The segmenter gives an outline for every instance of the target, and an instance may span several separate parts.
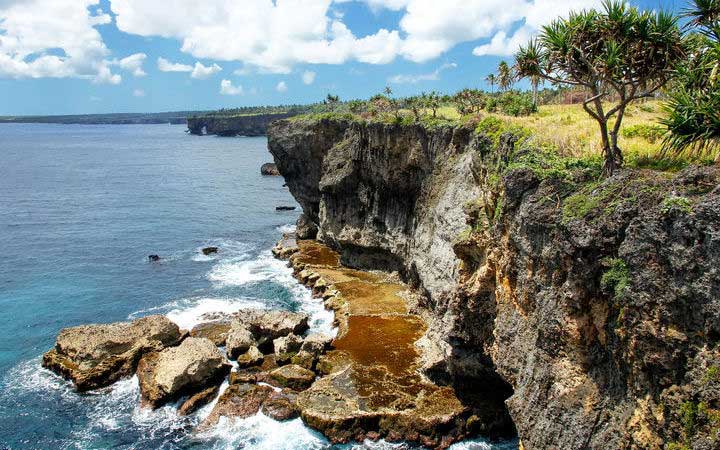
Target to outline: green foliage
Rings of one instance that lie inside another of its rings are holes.
[[[705,377],[705,381],[708,382],[720,382],[720,366],[710,366],[707,370]]]
[[[662,138],[667,130],[662,126],[646,124],[639,124],[623,128],[622,135],[627,138],[640,137],[651,143],[654,143]]]
[[[670,131],[664,142],[664,149],[677,154],[686,151],[696,155],[710,155],[720,147],[720,0],[694,0],[691,7],[685,10],[683,15],[691,20],[688,25],[694,32],[687,37],[686,42],[690,50],[687,57],[677,67],[676,80],[671,89],[668,103],[665,109],[666,115],[663,122]]]
[[[611,258],[605,261],[609,268],[603,275],[601,279],[601,288],[604,290],[613,292],[616,299],[622,298],[623,294],[630,284],[630,271],[625,262],[619,258]]]
[[[691,438],[694,434],[697,423],[698,411],[698,405],[691,401],[687,401],[680,407],[680,419],[685,435],[686,439]]]
[[[692,213],[692,202],[688,198],[680,196],[670,196],[663,200],[661,208],[662,212],[666,214],[671,211],[678,210],[686,214]]]
[[[513,116],[526,116],[537,111],[537,106],[533,99],[532,94],[526,92],[508,91],[492,97],[488,99],[485,104],[486,109],[490,112],[499,111],[506,115]]]
[[[667,445],[666,450],[691,450],[689,446],[688,446],[683,443],[676,442],[672,442]]]

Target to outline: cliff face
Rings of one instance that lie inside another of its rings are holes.
[[[294,197],[302,204],[306,220],[318,225],[318,238],[339,251],[347,265],[398,270],[427,297],[421,309],[432,323],[422,342],[427,374],[471,393],[474,386],[490,384],[509,397],[506,403],[525,448],[661,448],[671,443],[697,448],[716,448],[720,442],[720,268],[720,191],[717,168],[690,168],[675,175],[627,170],[604,182],[591,181],[582,169],[555,176],[510,162],[522,151],[511,134],[492,139],[465,128],[435,128],[345,122],[347,121],[277,121],[269,129],[269,148]]]
[[[188,130],[195,135],[214,135],[230,137],[235,136],[263,136],[267,134],[267,128],[271,121],[289,118],[292,114],[256,114],[258,115],[235,116],[227,117],[210,115],[189,117],[187,121]]]

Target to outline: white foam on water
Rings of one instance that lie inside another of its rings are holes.
[[[282,233],[292,233],[296,232],[296,225],[292,224],[288,224],[277,227],[276,230]]]
[[[248,243],[229,239],[214,239],[196,248],[191,258],[194,261],[199,262],[203,262],[219,260],[224,258],[245,259],[250,257],[250,251],[254,249],[254,246]],[[202,249],[211,246],[218,247],[218,252],[209,255],[205,255],[202,253]]]
[[[270,450],[317,450],[329,448],[328,442],[318,433],[306,427],[299,418],[289,421],[279,422],[259,413],[254,416],[244,419],[236,419],[221,417],[217,425],[211,429],[198,435],[199,438],[216,441],[212,448],[219,449]]]
[[[9,370],[6,376],[2,396],[14,397],[21,396],[30,392],[56,394],[65,399],[73,399],[78,396],[74,391],[72,383],[66,380],[41,366],[42,357],[37,357],[21,363]]]
[[[263,309],[268,308],[266,304],[258,300],[245,298],[195,298],[178,302],[177,306],[167,312],[166,315],[170,320],[174,322],[182,329],[191,329],[199,323],[207,322],[207,315],[217,314],[228,315],[244,309]]]

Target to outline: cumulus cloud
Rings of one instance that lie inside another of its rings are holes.
[[[168,60],[160,56],[157,61],[157,65],[159,70],[163,72],[191,72],[195,69],[193,66],[179,63],[175,63]]]
[[[313,71],[307,71],[303,72],[301,77],[304,84],[306,85],[310,85],[314,82],[316,77],[316,73]]]
[[[431,73],[411,75],[403,75],[401,74],[393,76],[388,79],[389,82],[395,84],[413,84],[424,81],[435,81],[439,79],[441,72],[449,69],[453,69],[457,67],[457,64],[453,63],[447,63],[439,67]]]
[[[234,86],[230,80],[224,79],[221,82],[220,94],[223,95],[231,95],[229,96],[241,95],[243,94],[243,90],[242,86],[238,85],[239,86]]]
[[[111,23],[111,17],[100,10],[91,13],[89,7],[99,5],[99,0],[27,0],[22,1],[2,0],[0,4],[0,77],[23,78],[41,78],[45,77],[62,78],[68,77],[89,79],[97,83],[120,83],[122,78],[110,70],[110,62],[106,59],[110,53],[96,27]]]
[[[219,72],[223,69],[217,64],[213,64],[210,66],[205,66],[199,62],[196,62],[191,74],[191,77],[197,79],[206,79]]]
[[[286,81],[280,81],[276,86],[276,91],[282,93],[284,93],[288,91],[288,88],[286,83],[284,82]]]
[[[143,64],[148,55],[141,53],[137,53],[124,58],[118,60],[116,59],[110,62],[110,64],[120,67],[122,69],[132,73],[136,77],[142,77],[147,75],[143,68]]]

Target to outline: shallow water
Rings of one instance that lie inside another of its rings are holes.
[[[189,417],[178,417],[171,405],[152,412],[138,408],[139,391],[136,378],[122,381],[109,388],[89,394],[76,394],[68,383],[40,368],[40,355],[53,345],[55,335],[63,327],[87,323],[126,320],[150,314],[165,314],[184,328],[191,328],[206,312],[231,312],[247,306],[303,310],[311,314],[313,328],[330,332],[332,315],[294,279],[285,264],[272,258],[269,249],[297,218],[297,211],[275,212],[275,205],[296,205],[280,178],[259,176],[259,165],[270,160],[264,138],[224,138],[188,136],[181,126],[81,126],[0,124],[0,322],[4,325],[0,342],[0,448],[193,448],[314,449],[329,448],[327,441],[297,420],[279,423],[261,415],[243,420],[223,420],[209,432],[198,435],[191,431],[212,405]],[[489,449],[489,444],[480,441],[458,445],[463,449]],[[199,249],[211,245],[220,247],[219,255],[203,256]],[[408,448],[381,442],[357,445],[369,448]],[[161,263],[149,263],[147,254],[160,254]]]

